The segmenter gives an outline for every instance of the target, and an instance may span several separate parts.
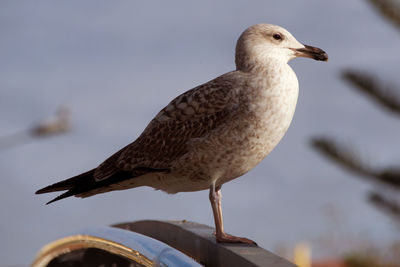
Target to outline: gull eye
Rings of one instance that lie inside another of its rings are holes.
[[[283,38],[281,34],[277,33],[275,34],[273,34],[273,38],[276,40],[281,40],[279,41],[283,40]]]

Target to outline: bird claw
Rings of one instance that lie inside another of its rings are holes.
[[[241,243],[250,244],[258,246],[256,242],[247,238],[242,237],[238,237],[230,235],[223,233],[224,234],[216,235],[216,241],[219,243]]]

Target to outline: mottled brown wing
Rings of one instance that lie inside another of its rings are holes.
[[[191,139],[204,137],[208,133],[220,125],[231,117],[235,116],[238,104],[238,100],[234,97],[232,97],[235,93],[232,82],[223,76],[222,76],[186,92],[172,100],[165,108],[160,111],[143,132],[134,142],[117,152],[98,167],[94,176],[97,181],[103,180],[119,171],[135,171],[136,168],[149,168],[153,170],[159,169],[164,171],[169,169],[173,161],[188,152],[188,143]]]

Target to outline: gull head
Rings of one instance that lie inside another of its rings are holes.
[[[274,62],[279,61],[286,64],[288,61],[297,57],[306,57],[321,61],[328,61],[328,56],[322,49],[302,44],[294,38],[292,34],[282,27],[270,24],[257,24],[248,28],[242,33],[237,42],[236,49],[236,56],[235,61],[238,70],[250,70],[256,67],[262,67]]]

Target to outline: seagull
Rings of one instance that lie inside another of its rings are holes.
[[[173,194],[180,192],[189,192],[209,189],[209,198],[214,216],[216,242],[257,244],[250,239],[230,235],[224,232],[221,201],[221,188],[223,184],[243,175],[260,163],[273,149],[286,133],[294,114],[298,96],[298,80],[288,61],[297,57],[306,57],[321,61],[328,61],[328,55],[321,49],[300,43],[286,30],[279,26],[268,24],[256,24],[248,28],[242,33],[237,42],[235,56],[236,70],[227,73],[185,92],[174,99],[156,115],[137,139],[111,156],[97,167],[81,174],[45,187],[35,193],[39,194],[60,191],[66,191],[46,204],[72,196],[84,198],[111,191],[147,186]]]

